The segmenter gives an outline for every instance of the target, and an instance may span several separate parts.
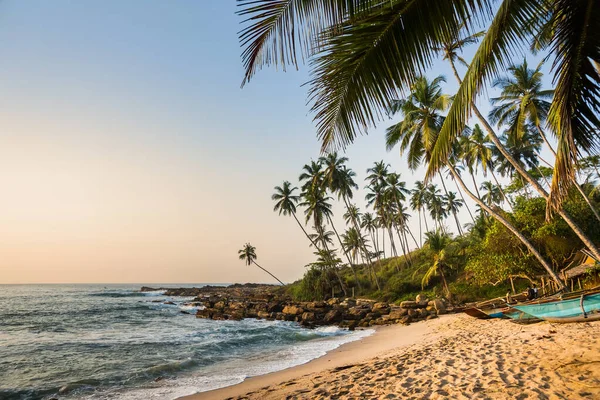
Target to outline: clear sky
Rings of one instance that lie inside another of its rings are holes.
[[[270,278],[257,268],[247,266],[237,259],[237,251],[247,240],[257,247],[258,262],[286,282],[300,278],[312,256],[306,239],[293,220],[273,213],[270,197],[274,187],[286,179],[296,183],[302,165],[319,156],[319,145],[306,101],[307,68],[285,73],[265,69],[243,89],[239,89],[243,74],[237,37],[240,20],[235,14],[235,1],[149,0],[114,0],[92,1],[66,0],[3,0],[0,4],[0,246],[0,283],[133,282],[268,282]],[[397,152],[385,153],[384,123],[367,137],[360,137],[346,152],[361,182],[373,161],[384,159],[411,185],[423,174],[410,174]],[[449,82],[445,89],[450,93],[456,88],[448,67],[439,62],[429,75],[445,74]],[[336,205],[338,228],[343,227],[341,206]],[[357,194],[359,205],[364,211],[363,191]],[[418,231],[416,216],[410,225]],[[469,222],[464,210],[461,221]]]

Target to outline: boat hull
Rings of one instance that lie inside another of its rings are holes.
[[[525,305],[514,305],[513,308],[540,319],[551,322],[560,323],[584,322],[600,320],[600,293],[595,293],[566,299],[532,303]]]

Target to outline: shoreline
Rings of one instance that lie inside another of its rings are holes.
[[[180,398],[187,400],[242,399],[277,400],[286,398],[318,400],[367,398],[374,399],[487,399],[492,400],[519,399],[581,399],[600,398],[600,322],[563,324],[540,323],[529,325],[518,325],[502,319],[478,320],[463,314],[452,314],[406,326],[400,324],[377,328],[375,334],[358,341],[348,343],[308,363],[265,375],[249,378],[239,384]]]
[[[363,362],[384,356],[390,352],[401,350],[409,346],[426,341],[435,337],[434,333],[429,328],[433,325],[454,317],[456,315],[445,315],[441,318],[413,323],[409,325],[398,324],[366,328],[376,330],[373,334],[364,338],[343,344],[320,357],[303,364],[266,374],[246,378],[243,382],[225,387],[178,398],[177,400],[210,400],[223,399],[246,394],[271,385],[276,385],[289,380],[298,379],[310,374],[320,373],[333,369],[341,369],[349,365]]]

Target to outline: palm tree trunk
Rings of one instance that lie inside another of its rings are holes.
[[[253,260],[252,262],[258,267],[262,270],[267,273],[275,279],[282,285],[286,285],[285,284],[270,272],[264,268],[262,267]]]
[[[339,242],[342,250],[347,259],[348,263],[353,271],[354,271],[354,269],[352,265],[352,263],[343,243],[332,221],[330,216],[328,215],[327,217],[328,221],[332,227]],[[342,285],[343,290],[345,295],[347,295],[346,288]],[[338,274],[338,278],[340,279],[340,284],[342,281]],[[336,273],[337,275],[337,270]]]
[[[459,221],[455,212],[453,212],[454,217],[458,230],[459,235],[461,235],[462,236],[463,234]]]
[[[506,195],[495,174],[493,169],[491,167],[490,170],[492,176],[502,195],[503,199],[508,205],[512,213],[514,211],[513,207],[510,201]]]
[[[392,254],[396,257],[398,257],[397,249],[396,249],[392,231],[391,226],[388,226],[387,228],[390,241],[391,254]]]
[[[521,176],[527,180],[539,193],[545,200],[548,200],[549,195],[529,173],[518,163],[516,161],[504,146],[491,127],[478,109],[474,101],[472,101],[471,104],[472,110],[487,131],[489,136],[492,141],[503,155],[513,166]],[[600,252],[596,246],[592,241],[579,227],[565,211],[562,208],[556,211],[561,216],[583,243],[597,259],[600,259]],[[459,85],[463,83],[457,73],[452,60],[450,58],[450,62],[456,78],[458,79]]]
[[[295,213],[292,213],[292,215],[308,239],[317,250],[320,251],[320,249],[317,245],[315,241],[313,241],[311,237],[308,234],[298,219]]]
[[[366,258],[370,266],[372,262],[363,237],[361,233],[361,231],[355,218],[354,215],[351,215],[351,219],[353,223],[354,227],[358,234],[360,242]],[[346,196],[343,196],[343,200],[346,206],[347,211],[351,210],[350,209],[350,205]],[[359,282],[357,280],[358,286],[359,284],[359,289],[362,289]]]
[[[468,205],[463,195],[462,191],[460,187],[454,178],[453,179],[453,180],[456,186],[458,192],[471,218],[473,222],[474,223],[475,223],[475,219],[472,214]]]
[[[340,275],[339,276],[339,272],[336,267],[333,267],[334,272],[342,290],[345,296],[347,296],[347,292]],[[326,242],[324,234],[323,235],[324,229],[322,225],[321,224],[320,230],[321,228],[321,235],[323,239],[322,240],[324,248],[329,253],[329,249]],[[333,283],[332,286],[333,288]]]
[[[445,276],[443,271],[443,267],[440,265],[438,269],[442,282],[444,289],[446,293],[446,296],[448,300],[451,300],[451,295],[449,287]]]
[[[447,165],[463,189],[478,205],[515,235],[527,248],[555,281],[560,289],[564,289],[566,288],[560,278],[556,274],[552,268],[532,244],[528,241],[526,237],[520,233],[517,229],[499,214],[489,207],[469,190],[451,165]]]
[[[420,246],[421,248],[422,246],[422,226],[421,215],[421,211],[422,210],[418,209],[419,228]]]
[[[429,232],[430,231],[428,227],[426,216],[427,213],[424,210],[423,215],[423,219],[425,224],[426,230],[426,232]]]

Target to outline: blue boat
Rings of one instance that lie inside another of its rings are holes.
[[[540,319],[551,322],[563,323],[576,322],[584,322],[600,320],[600,292],[594,291],[575,296],[565,295],[562,299],[542,300],[525,304],[513,305],[513,308]]]

